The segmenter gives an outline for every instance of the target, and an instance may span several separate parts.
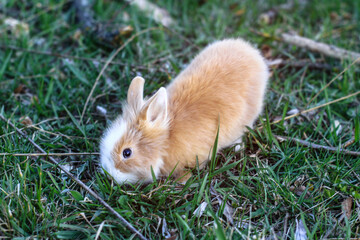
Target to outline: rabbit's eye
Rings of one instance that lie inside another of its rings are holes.
[[[132,150],[129,148],[127,148],[123,150],[123,156],[125,159],[129,158],[132,154]]]

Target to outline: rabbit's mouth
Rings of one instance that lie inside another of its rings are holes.
[[[108,159],[105,161],[101,161],[102,168],[118,183],[120,184],[128,182],[129,183],[135,183],[139,181],[140,179],[137,174],[136,174],[132,172],[123,172],[116,168],[112,159]]]

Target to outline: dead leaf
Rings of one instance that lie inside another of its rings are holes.
[[[170,230],[170,234],[171,236],[165,239],[168,240],[176,240],[178,237],[176,233],[178,231],[176,229],[174,230]]]
[[[128,26],[123,27],[119,30],[120,34],[120,35],[125,36],[129,36],[133,31],[134,30],[132,26],[128,25]]]
[[[352,209],[353,199],[350,197],[346,199],[342,202],[342,210],[344,215],[349,219],[350,219],[352,211]]]
[[[264,43],[261,47],[261,51],[263,56],[268,59],[269,58],[273,57],[272,56],[272,49],[269,45],[265,44]]]
[[[67,170],[69,173],[73,168],[74,167],[68,164],[64,164],[66,165],[62,165],[63,169]],[[67,178],[67,174],[62,170],[59,171],[63,174],[62,179],[63,179]]]
[[[167,239],[171,237],[171,235],[167,227],[167,224],[165,218],[163,218],[162,221],[162,236],[166,238]]]
[[[26,126],[32,125],[33,123],[30,117],[26,116],[22,116],[22,118],[21,116],[19,120],[20,122],[20,123]]]
[[[240,16],[244,14],[245,13],[245,9],[239,9],[241,10],[237,10],[235,13],[235,16]]]
[[[306,191],[304,198],[306,198],[306,199],[310,197],[311,196],[309,192],[305,190],[307,189],[306,188],[305,186],[301,186],[297,187],[291,186],[290,189],[290,191],[294,192],[297,196],[300,196]]]
[[[294,182],[294,185],[297,187],[301,186],[308,178],[309,177],[305,174],[301,174],[303,175],[298,176]]]
[[[17,94],[22,94],[26,93],[27,88],[24,84],[20,84],[15,88],[14,93]]]
[[[106,117],[107,111],[105,108],[98,105],[97,107],[96,105],[96,110],[101,116]]]
[[[208,202],[202,202],[199,206],[193,213],[193,215],[195,215],[197,217],[201,217],[203,214],[208,204],[206,203]]]
[[[307,235],[305,227],[301,219],[300,220],[299,222],[296,218],[296,227],[295,236],[295,240],[307,240]]]

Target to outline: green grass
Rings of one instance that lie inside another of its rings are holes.
[[[168,234],[181,239],[235,239],[271,237],[295,238],[296,220],[302,220],[307,229],[309,240],[325,237],[360,238],[360,158],[324,150],[314,150],[289,141],[279,142],[273,135],[293,137],[328,146],[338,147],[354,137],[356,141],[347,150],[360,151],[360,100],[358,96],[321,108],[312,113],[275,124],[269,124],[293,109],[306,109],[359,91],[360,86],[358,65],[350,68],[343,76],[328,87],[307,107],[309,100],[350,62],[325,57],[313,52],[264,37],[264,33],[276,37],[279,31],[293,31],[315,40],[360,52],[360,2],[351,0],[311,1],[305,5],[299,4],[295,10],[280,10],[276,19],[270,25],[259,21],[260,14],[279,5],[279,0],[255,2],[251,1],[168,1],[153,1],[168,10],[176,22],[170,31],[163,28],[147,32],[134,39],[113,60],[123,64],[110,64],[95,90],[83,120],[79,121],[87,97],[104,63],[88,60],[68,59],[31,52],[0,48],[0,113],[22,128],[20,117],[28,116],[36,126],[24,130],[32,139],[48,152],[98,152],[100,137],[108,121],[96,111],[96,106],[106,107],[110,121],[121,112],[121,101],[125,99],[128,85],[133,77],[140,74],[146,79],[145,95],[149,95],[175,77],[199,50],[214,40],[230,37],[243,37],[260,48],[266,45],[272,49],[272,58],[323,60],[332,67],[331,71],[304,67],[296,68],[289,65],[273,69],[266,99],[265,110],[258,122],[263,128],[256,127],[244,137],[244,148],[239,152],[234,152],[233,148],[222,150],[204,170],[193,169],[194,176],[183,186],[165,179],[146,185],[139,184],[131,186],[118,185],[98,172],[98,160],[96,156],[70,156],[57,159],[96,192],[148,239],[163,239],[162,227],[166,221]],[[0,167],[0,238],[57,238],[64,239],[95,238],[98,232],[101,239],[125,239],[134,237],[106,209],[45,158],[2,156]],[[7,33],[0,19],[0,45],[57,53],[86,58],[108,59],[116,50],[103,46],[84,35],[75,36],[80,27],[69,4],[60,5],[54,0],[40,1],[35,6],[32,2],[9,0],[2,3],[2,14],[28,22],[30,33],[19,37]],[[121,1],[93,1],[96,19],[105,23],[111,20],[110,27],[131,25],[134,29],[133,34],[159,25],[136,8]],[[25,153],[36,152],[35,148],[4,122],[0,120],[0,153]],[[342,219],[342,205],[350,196],[352,200],[351,217]],[[193,213],[204,201],[207,205],[201,217]],[[339,122],[342,130],[336,134],[335,122]],[[126,21],[122,18],[125,12],[130,18]]]

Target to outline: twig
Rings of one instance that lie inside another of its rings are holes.
[[[106,62],[98,76],[95,81],[90,93],[87,98],[85,104],[80,118],[80,122],[82,122],[83,117],[87,108],[88,103],[93,94],[94,91],[97,85],[99,80],[110,63],[119,52],[123,49],[132,41],[137,37],[147,32],[155,30],[159,30],[159,28],[157,27],[153,27],[141,31],[137,33],[127,40],[123,45],[119,47],[116,51]]]
[[[338,151],[345,154],[356,156],[360,156],[360,152],[346,150],[342,148],[330,147],[317,144],[308,142],[304,140],[282,136],[274,135],[277,140],[282,141],[286,140],[298,143],[305,146],[315,149],[322,149],[334,152],[338,152]]]
[[[271,125],[274,124],[281,122],[281,121],[290,119],[301,115],[305,113],[310,112],[317,109],[321,108],[325,106],[330,105],[337,102],[344,100],[357,95],[360,94],[360,91],[353,93],[335,100],[331,101],[328,102],[320,105],[300,112],[286,117],[284,119],[280,119],[270,123]]]
[[[122,224],[132,232],[136,234],[140,239],[147,239],[136,229],[117,212],[107,203],[95,192],[79,179],[68,171],[67,169],[60,165],[59,165],[57,160],[50,156],[47,158],[60,169],[64,172],[77,183],[91,195],[96,199],[107,209],[119,219]],[[20,130],[12,123],[2,115],[0,113],[0,118],[5,122],[6,122],[17,131],[20,135],[26,139],[37,149],[41,152],[47,155],[46,151],[37,144],[24,133]]]
[[[281,36],[282,41],[291,44],[301,47],[307,48],[313,51],[319,52],[325,55],[333,57],[340,59],[349,59],[353,61],[356,61],[360,64],[360,61],[357,61],[358,59],[360,58],[360,53],[355,52],[346,50],[332,45],[324,44],[326,43],[317,42],[311,39],[299,36],[286,33],[282,33]]]
[[[89,152],[81,152],[77,153],[0,153],[0,156],[27,156],[31,157],[44,156],[59,156],[57,157],[66,156],[73,156],[96,155],[100,155],[100,153],[96,152],[91,153]]]
[[[316,98],[317,98],[320,93],[329,86],[331,85],[331,83],[338,79],[341,75],[342,75],[352,66],[357,62],[360,60],[360,57],[358,58],[349,65],[341,72],[336,76],[327,84],[319,91],[317,93],[307,104],[306,106],[307,106]]]

